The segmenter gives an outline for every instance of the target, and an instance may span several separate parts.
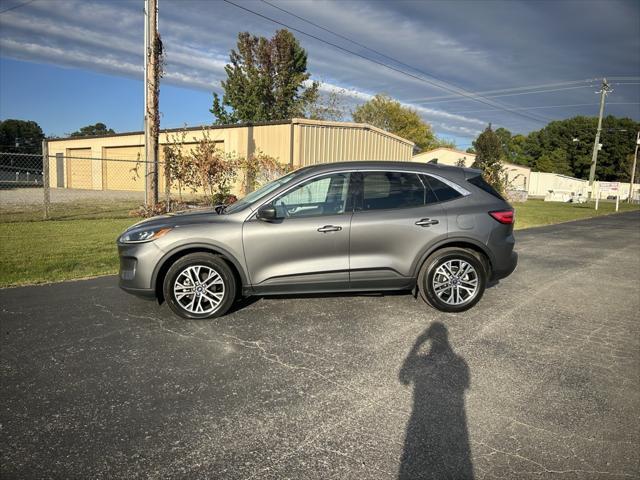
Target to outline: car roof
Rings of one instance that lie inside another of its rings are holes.
[[[468,168],[430,163],[399,161],[343,161],[318,164],[304,167],[299,170],[300,173],[313,174],[332,171],[349,169],[400,170],[416,171],[444,175],[463,176],[467,173],[479,173],[478,170]]]

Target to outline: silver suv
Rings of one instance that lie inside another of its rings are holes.
[[[143,221],[129,228],[118,239],[120,262],[120,287],[130,293],[164,300],[175,313],[185,318],[200,319],[222,316],[239,296],[354,291],[408,290],[416,288],[427,303],[442,311],[457,312],[469,309],[481,299],[487,283],[508,276],[515,268],[517,261],[513,234],[514,212],[508,203],[475,170],[429,164],[375,161],[324,164],[300,169],[268,184],[229,206],[164,215]]]

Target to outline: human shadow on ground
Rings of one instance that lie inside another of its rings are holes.
[[[473,471],[465,408],[465,391],[470,386],[470,375],[468,366],[464,359],[454,352],[448,340],[448,331],[444,324],[435,321],[429,328],[418,337],[402,366],[399,373],[399,381],[405,385],[413,384],[413,410],[407,425],[403,452],[398,476],[399,480],[416,479],[473,479]],[[421,348],[426,342],[430,342],[427,353],[422,353]]]

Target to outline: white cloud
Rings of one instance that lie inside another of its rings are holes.
[[[533,83],[536,76],[577,68],[559,60],[545,71],[541,66],[551,58],[560,59],[566,52],[558,41],[531,43],[531,35],[540,33],[545,25],[533,27],[515,14],[526,12],[540,20],[545,14],[513,1],[490,15],[473,2],[431,3],[424,2],[316,1],[298,0],[291,2],[273,0],[281,6],[407,64],[468,89],[501,88]],[[142,71],[142,38],[143,18],[141,1],[58,0],[35,2],[0,16],[0,55],[139,78]],[[163,82],[206,91],[219,90],[230,48],[234,46],[238,29],[269,37],[279,26],[220,2],[166,0],[160,3],[160,28],[166,51],[166,71]],[[368,100],[376,93],[387,93],[418,112],[436,130],[467,137],[474,136],[490,119],[494,124],[507,123],[525,131],[532,123],[499,111],[483,114],[478,118],[449,112],[477,106],[467,99],[441,108],[413,103],[413,99],[447,94],[427,82],[337,50],[321,42],[296,34],[309,55],[309,68],[316,78],[322,78],[321,92],[338,91],[346,104],[353,106]],[[408,67],[329,34],[260,2],[245,2],[247,7],[367,56],[409,72]],[[545,78],[550,81],[594,77],[595,73],[583,76]],[[635,9],[624,14],[626,18],[638,17]],[[640,68],[636,61],[631,68],[632,73]],[[417,76],[425,76],[416,70],[410,71]],[[466,16],[480,19],[472,23]],[[573,97],[567,104],[581,101]],[[624,63],[616,73],[624,72]]]

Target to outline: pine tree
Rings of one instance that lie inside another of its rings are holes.
[[[238,34],[237,49],[231,49],[230,62],[225,68],[227,80],[221,82],[224,92],[222,99],[215,93],[211,111],[217,124],[225,124],[241,122],[256,122],[287,119],[297,116],[303,116],[307,106],[315,101],[318,95],[318,82],[305,85],[311,76],[307,71],[307,53],[300,45],[292,33],[285,29],[277,31],[271,39],[254,36],[245,31]]]
[[[499,192],[504,193],[506,188],[505,181],[505,176],[501,160],[503,152],[500,139],[492,129],[490,123],[472,144],[476,152],[476,158],[473,167],[482,170],[484,179],[495,188]]]

